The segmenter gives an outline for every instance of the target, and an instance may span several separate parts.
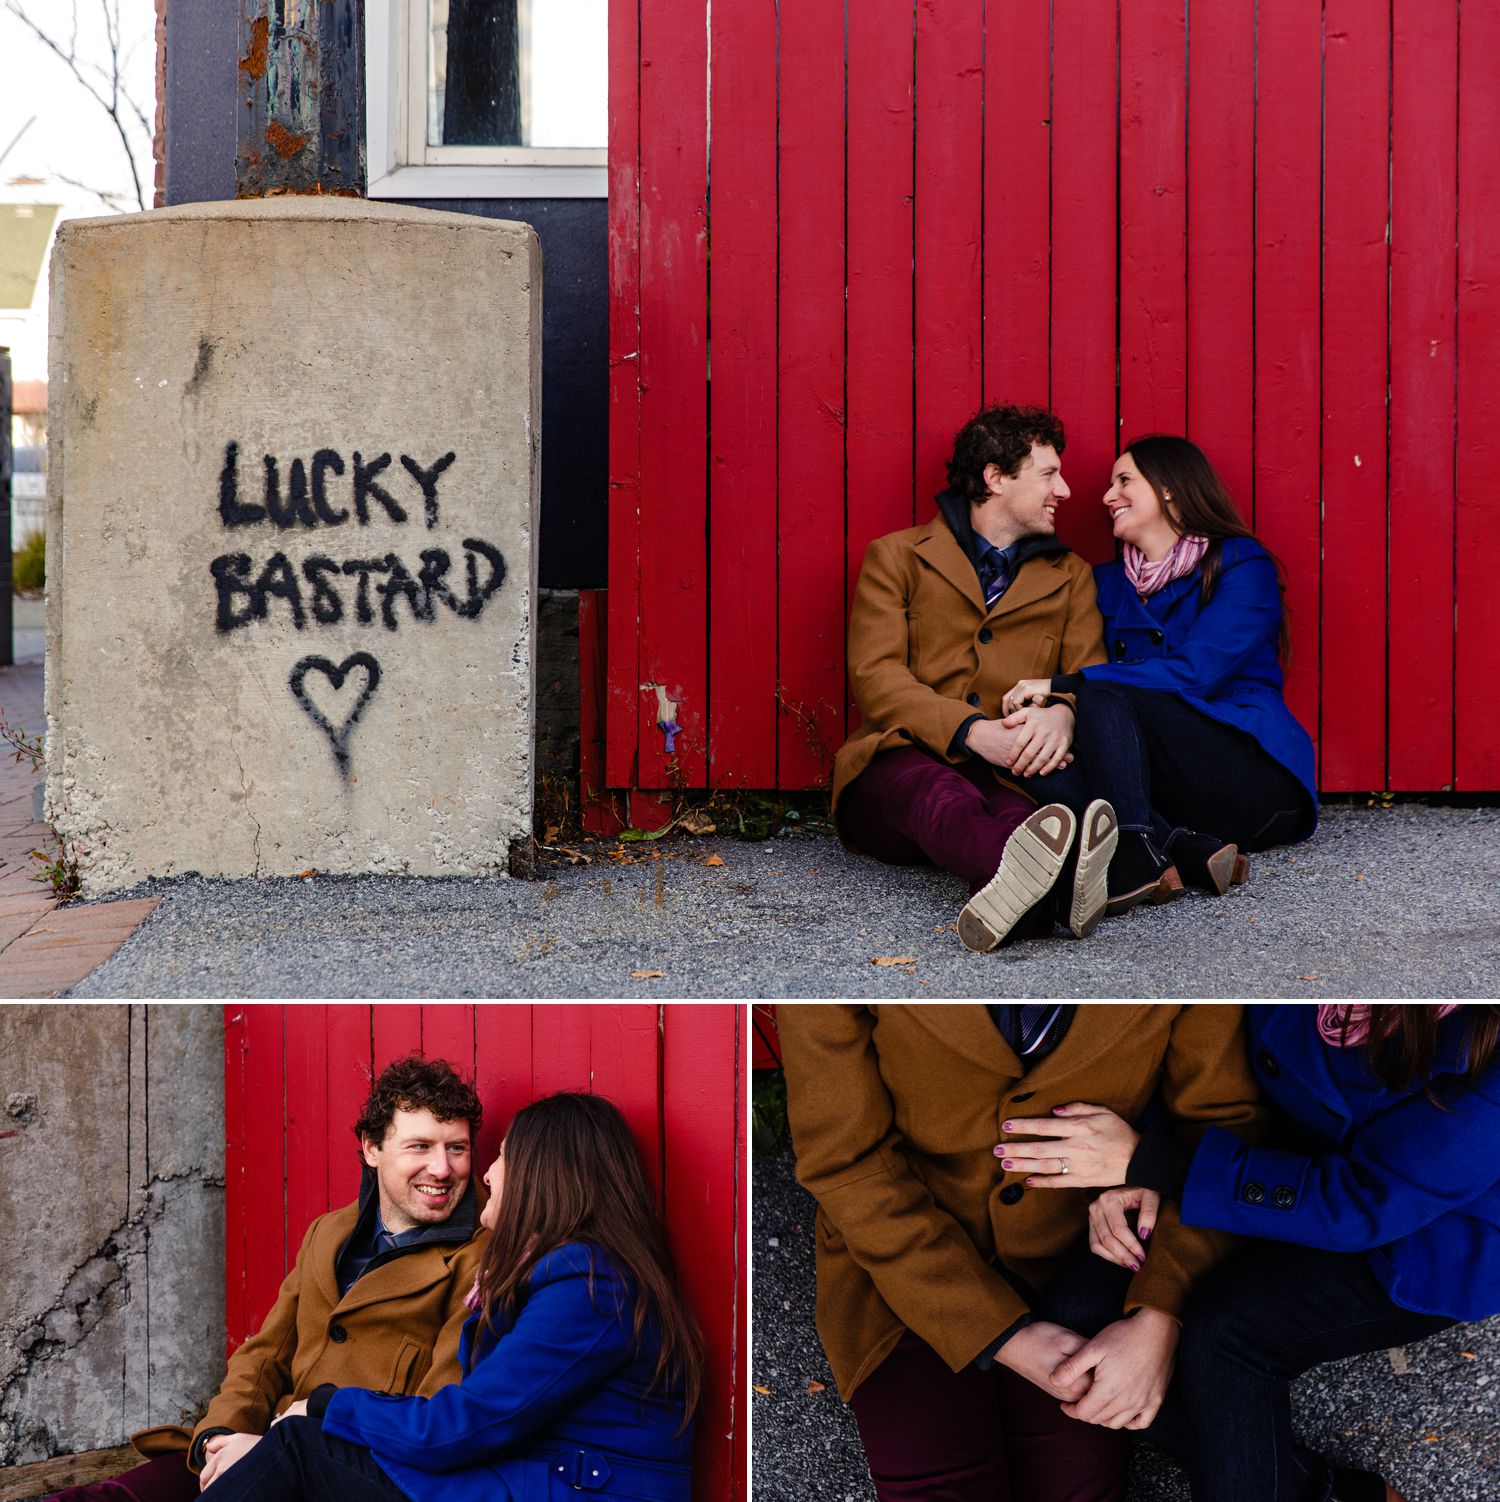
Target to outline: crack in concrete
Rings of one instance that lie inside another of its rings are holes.
[[[124,1216],[108,1230],[96,1248],[69,1270],[50,1306],[34,1314],[0,1349],[0,1468],[76,1449],[65,1437],[54,1435],[47,1420],[19,1411],[28,1386],[48,1362],[69,1356],[110,1316],[121,1312],[132,1300],[131,1262],[143,1260],[150,1229],[164,1219],[178,1193],[177,1186],[192,1182],[210,1188],[223,1188],[224,1176],[194,1167],[165,1174],[154,1173],[140,1188],[140,1207]]]

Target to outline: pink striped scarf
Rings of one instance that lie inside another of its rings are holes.
[[[1126,576],[1140,598],[1145,599],[1176,579],[1186,576],[1199,567],[1209,545],[1209,538],[1193,535],[1184,535],[1178,539],[1169,553],[1156,562],[1149,561],[1141,549],[1128,542],[1123,545],[1123,559]]]
[[[1322,1041],[1333,1047],[1351,1047],[1362,1043],[1368,1034],[1371,1010],[1369,1004],[1323,1004],[1318,1006],[1317,1024]],[[1439,1017],[1444,1017],[1457,1010],[1459,1004],[1447,1004],[1438,1008]]]

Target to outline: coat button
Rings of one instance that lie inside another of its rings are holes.
[[[1154,644],[1159,645],[1164,642],[1164,633],[1158,629],[1153,629],[1149,634],[1150,641]]]
[[[1251,1182],[1245,1185],[1244,1196],[1249,1203],[1258,1204],[1263,1202],[1266,1192],[1263,1186],[1257,1182]]]
[[[1269,1078],[1277,1078],[1280,1073],[1280,1068],[1275,1058],[1269,1051],[1262,1049],[1257,1056],[1257,1063],[1262,1073]]]
[[[1290,1186],[1284,1185],[1275,1188],[1272,1197],[1275,1205],[1283,1209],[1291,1207],[1295,1201],[1295,1195]]]
[[[1024,1195],[1024,1186],[1019,1184],[1010,1184],[1001,1190],[999,1197],[1002,1203],[1009,1206],[1018,1203]]]
[[[1012,1103],[1022,1102],[1030,1099],[1037,1093],[1033,1091],[1024,1091],[1013,1095],[1010,1099]]]
[[[971,692],[967,697],[966,702],[973,707],[978,707],[981,702],[980,695],[976,692]]]
[[[993,640],[993,633],[991,629],[987,627],[982,627],[979,633],[979,642],[987,644]]]
[[[1118,658],[1125,657],[1126,645],[1123,640],[1117,639],[1113,644],[1114,655]]]
[[[335,1323],[330,1326],[329,1333],[330,1339],[337,1344],[343,1344],[347,1339],[347,1332],[341,1324]]]

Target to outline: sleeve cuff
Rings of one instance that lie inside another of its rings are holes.
[[[307,1400],[307,1415],[321,1424],[331,1398],[338,1389],[335,1384],[325,1383],[314,1388]]]
[[[971,754],[966,747],[966,740],[969,730],[974,723],[984,718],[983,713],[976,713],[965,719],[954,734],[949,744],[948,751],[949,757],[954,759]]]
[[[1124,1183],[1152,1190],[1181,1204],[1192,1161],[1192,1152],[1176,1139],[1165,1125],[1159,1123],[1148,1127],[1141,1136],[1127,1169]]]
[[[993,1365],[1000,1349],[1018,1332],[1033,1322],[1034,1316],[1029,1311],[1017,1319],[974,1359],[972,1365],[979,1370],[989,1370]]]
[[[214,1437],[236,1432],[228,1427],[218,1426],[201,1431],[191,1445],[188,1456],[188,1468],[196,1473],[200,1472],[206,1464],[206,1443]]]
[[[1051,694],[1054,696],[1062,694],[1076,694],[1081,688],[1085,681],[1082,671],[1073,673],[1054,674],[1051,679]]]

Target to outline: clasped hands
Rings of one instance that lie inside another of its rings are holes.
[[[1073,761],[1071,749],[1074,725],[1073,711],[1068,705],[1060,703],[1044,706],[1026,705],[998,720],[978,719],[969,728],[965,743],[969,751],[994,765],[1003,767],[1019,776],[1043,776]]]
[[[204,1444],[205,1464],[200,1475],[200,1491],[205,1490],[251,1450],[263,1436],[242,1432],[214,1435]],[[307,1401],[303,1399],[290,1404],[286,1410],[272,1420],[272,1426],[287,1418],[305,1416],[307,1411]]]

